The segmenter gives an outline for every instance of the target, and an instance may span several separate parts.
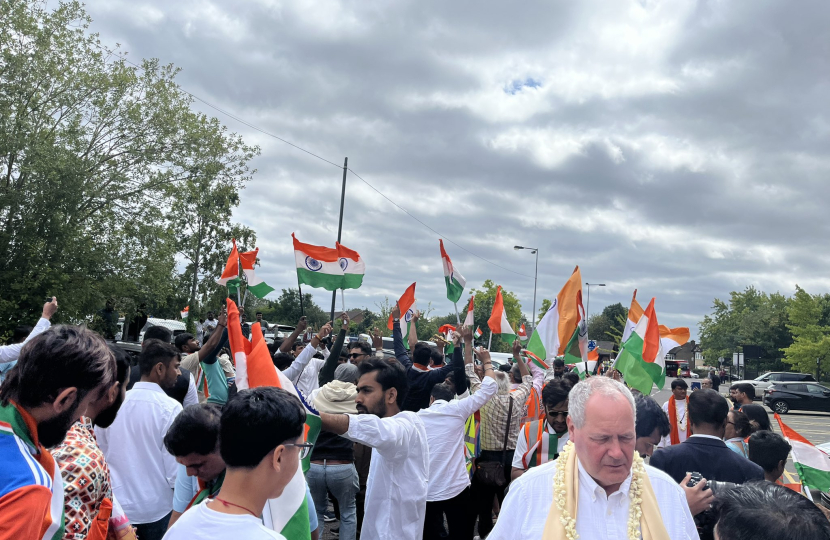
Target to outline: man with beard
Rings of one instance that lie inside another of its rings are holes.
[[[115,360],[102,337],[81,327],[55,326],[22,347],[17,367],[10,372],[0,391],[0,517],[0,540],[16,540],[37,538],[58,539],[64,535],[64,498],[63,483],[60,472],[49,450],[61,442],[72,425],[91,404],[98,401],[112,385],[116,377]]]
[[[110,349],[115,357],[117,369],[116,380],[98,400],[90,404],[81,418],[73,424],[62,443],[51,452],[60,469],[64,482],[65,502],[64,506],[65,540],[95,540],[105,538],[111,522],[115,531],[132,531],[126,518],[110,520],[118,511],[112,512],[114,507],[108,467],[102,451],[98,447],[93,427],[106,428],[112,424],[124,400],[130,368],[129,359],[124,351],[110,344]]]
[[[370,358],[362,361],[358,366],[360,376],[357,386],[358,395],[355,399],[358,415],[320,413],[324,429],[373,448],[364,507],[372,510],[365,513],[361,531],[361,540],[393,539],[420,540],[423,534],[429,472],[429,452],[424,422],[412,411],[401,411],[409,386],[406,373],[398,361]]]
[[[112,489],[124,511],[136,527],[139,538],[143,540],[160,540],[165,533],[173,505],[173,493],[177,470],[176,460],[163,447],[163,438],[183,407],[177,401],[167,395],[164,390],[173,386],[179,375],[180,356],[173,345],[156,340],[145,341],[138,362],[142,378],[127,393],[119,414],[111,426],[97,432],[98,445],[104,452],[112,474]]]

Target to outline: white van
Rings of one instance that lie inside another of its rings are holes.
[[[145,332],[151,327],[156,326],[162,326],[168,328],[172,333],[172,339],[175,340],[175,337],[186,332],[186,326],[183,321],[163,319],[153,318],[152,317],[147,319],[146,323],[140,332],[139,339],[139,343],[143,342]]]

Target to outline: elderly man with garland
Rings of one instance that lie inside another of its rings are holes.
[[[569,395],[569,415],[567,421],[570,440],[556,461],[531,469],[513,483],[501,509],[499,520],[488,538],[492,540],[532,539],[559,540],[618,538],[653,540],[698,540],[698,534],[682,488],[669,476],[645,464],[636,452],[635,405],[631,392],[622,384],[607,377],[592,377],[576,385]]]

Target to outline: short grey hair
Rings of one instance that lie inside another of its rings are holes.
[[[574,386],[569,395],[569,416],[576,428],[582,428],[585,423],[585,412],[588,400],[595,393],[607,396],[615,396],[620,395],[627,400],[631,408],[636,426],[636,408],[633,396],[628,388],[623,384],[611,378],[602,376],[594,376],[580,382]]]

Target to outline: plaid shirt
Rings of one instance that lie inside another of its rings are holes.
[[[481,417],[481,449],[489,451],[503,451],[505,431],[507,427],[507,415],[511,398],[513,401],[512,416],[506,450],[515,450],[518,436],[526,409],[527,403],[534,380],[530,374],[522,378],[522,384],[507,394],[497,394],[480,409]],[[476,392],[481,385],[481,381],[475,373],[472,364],[466,364],[465,369],[470,382],[470,393]]]

